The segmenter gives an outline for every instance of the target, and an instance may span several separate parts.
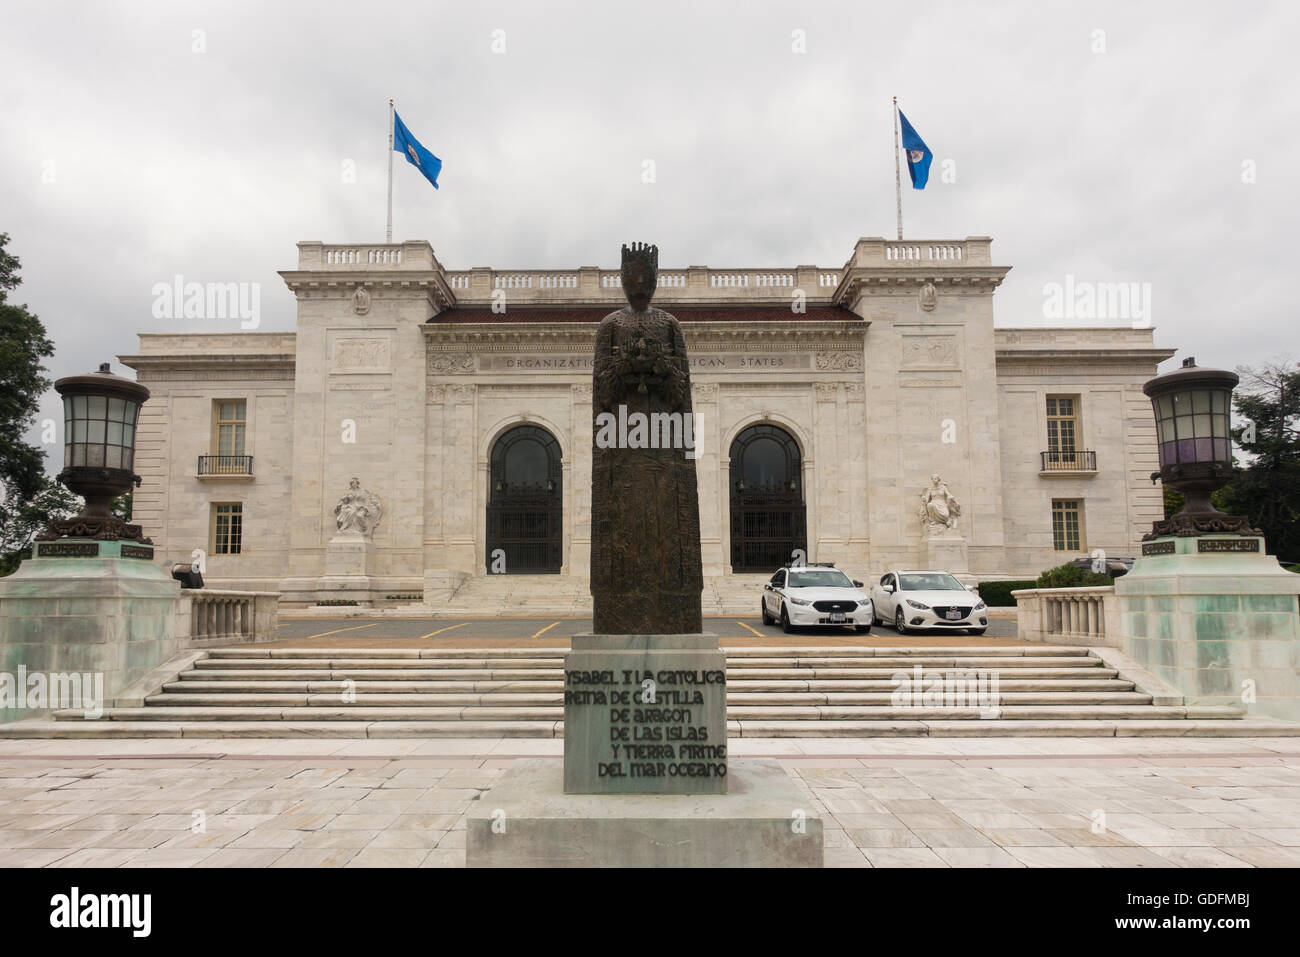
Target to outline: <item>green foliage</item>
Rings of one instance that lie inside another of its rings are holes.
[[[1233,514],[1246,515],[1264,534],[1269,551],[1285,561],[1300,561],[1300,428],[1300,371],[1292,363],[1275,361],[1256,369],[1245,367],[1237,369],[1243,382],[1234,395],[1235,425],[1232,431],[1236,446],[1249,457],[1247,464],[1234,470],[1233,479],[1213,497],[1216,506]]]
[[[1102,586],[1109,586],[1114,582],[1109,574],[1095,572],[1069,563],[1041,572],[1033,587],[1042,588],[1056,588]]]
[[[53,519],[69,517],[81,509],[81,499],[62,486],[42,475],[42,486],[36,494],[26,501],[19,501],[11,489],[0,508],[4,517],[0,524],[0,576],[8,575],[17,569],[33,539]]]
[[[978,586],[978,595],[990,607],[1012,607],[1016,605],[1016,601],[1011,595],[1011,591],[1019,589],[1027,589],[1036,587],[1036,583],[1032,580],[1003,580],[982,582]]]
[[[45,375],[41,360],[53,355],[54,347],[39,319],[27,310],[26,306],[10,303],[7,295],[20,284],[18,259],[5,250],[10,237],[0,232],[0,481],[5,485],[4,512],[0,514],[0,525],[13,519],[12,508],[29,500],[43,488],[45,450],[24,443],[21,437],[34,421],[40,397],[53,384]]]

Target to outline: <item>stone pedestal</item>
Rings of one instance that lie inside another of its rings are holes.
[[[153,561],[153,548],[132,542],[64,539],[34,544],[34,557],[24,562],[14,574],[0,580],[0,673],[12,676],[16,695],[32,689],[34,681],[43,680],[54,697],[45,708],[34,708],[6,700],[0,711],[0,722],[40,716],[61,707],[85,708],[85,704],[67,700],[69,688],[79,685],[84,695],[88,684],[102,695],[101,706],[161,663],[188,647],[190,632],[190,604],[175,581]],[[30,694],[22,704],[31,705]]]
[[[727,795],[598,795],[565,793],[561,764],[553,759],[528,759],[517,762],[467,815],[467,867],[821,867],[823,862],[823,824],[789,774],[774,759],[738,759],[731,762]]]
[[[311,581],[316,601],[329,600],[352,600],[364,607],[372,603],[375,584],[370,575],[375,548],[373,541],[359,534],[341,533],[331,539],[326,546],[325,575],[318,581]]]
[[[922,538],[919,552],[920,566],[925,569],[943,571],[959,576],[969,572],[966,541],[959,535],[954,533],[933,535]]]
[[[725,658],[714,635],[578,635],[572,638],[572,650],[565,656],[564,791],[575,794],[720,794],[728,792]]]
[[[1129,573],[1114,582],[1122,621],[1122,651],[1180,690],[1191,704],[1244,706],[1249,711],[1300,721],[1300,576],[1281,569],[1275,557],[1265,554],[1263,538],[1229,535],[1165,537],[1143,544],[1143,555]]]
[[[369,576],[369,571],[374,550],[374,542],[359,535],[346,535],[340,534],[331,539],[327,545],[326,554],[326,577],[347,578],[364,578]]]

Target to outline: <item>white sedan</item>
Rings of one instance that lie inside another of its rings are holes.
[[[863,583],[851,579],[832,565],[783,566],[763,587],[761,610],[763,624],[770,625],[779,621],[787,634],[799,626],[831,625],[852,626],[858,634],[868,634],[873,618],[871,599],[861,590]]]
[[[913,629],[934,628],[964,629],[975,635],[984,635],[988,622],[986,604],[951,575],[940,571],[898,571],[887,572],[872,588],[874,611],[873,625],[891,621],[900,635]]]

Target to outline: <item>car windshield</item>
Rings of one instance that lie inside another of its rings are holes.
[[[965,590],[964,586],[951,575],[944,573],[922,573],[918,574],[904,574],[900,576],[901,590],[906,591],[924,591]]]
[[[854,587],[852,581],[840,571],[831,569],[813,570],[789,571],[789,588],[826,587],[849,588]]]

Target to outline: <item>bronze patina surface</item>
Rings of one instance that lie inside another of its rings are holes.
[[[685,435],[692,409],[687,353],[680,322],[668,312],[649,306],[657,284],[657,246],[635,244],[622,248],[622,286],[630,305],[606,316],[599,324],[594,351],[591,584],[595,634],[700,634],[702,580],[696,464],[685,447],[639,447],[633,426],[626,431],[630,440],[610,447],[604,414],[635,424],[635,412],[644,415],[660,440],[666,434]]]

